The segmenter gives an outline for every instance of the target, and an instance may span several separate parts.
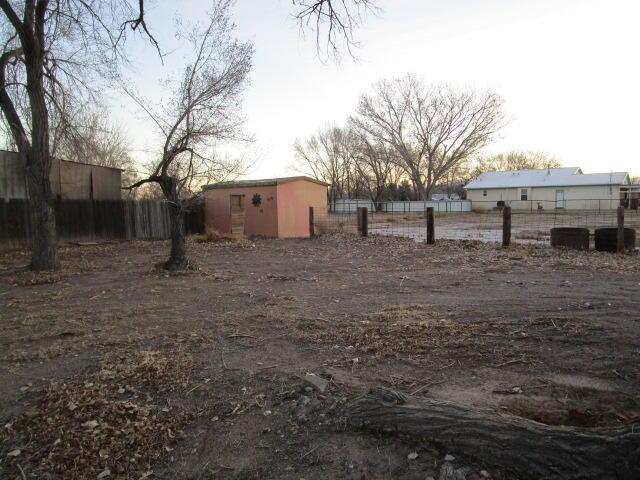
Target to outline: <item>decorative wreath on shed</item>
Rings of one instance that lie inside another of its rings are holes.
[[[262,200],[261,195],[257,193],[255,193],[252,198],[252,202],[253,206],[258,207],[260,204],[261,206]]]

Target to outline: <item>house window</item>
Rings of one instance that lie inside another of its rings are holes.
[[[483,196],[485,196],[486,198],[487,194],[487,190],[483,190]]]
[[[520,189],[520,200],[523,201],[527,201],[528,199],[528,189],[524,188],[522,189]]]

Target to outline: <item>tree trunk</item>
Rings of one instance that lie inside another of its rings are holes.
[[[184,224],[184,209],[179,200],[175,199],[169,203],[170,208],[171,226],[171,244],[170,257],[164,265],[165,269],[173,271],[178,270],[183,270],[187,268],[188,264],[186,253],[186,238]]]
[[[515,474],[520,478],[535,479],[640,479],[640,428],[632,426],[611,429],[592,429],[549,426],[519,417],[504,415],[485,410],[477,410],[446,402],[412,397],[384,388],[377,388],[358,398],[342,409],[341,414],[349,426],[377,432],[396,432],[410,435],[418,439],[426,439],[441,444],[451,451],[475,458],[484,465],[491,465]]]
[[[383,207],[382,194],[379,190],[374,194],[370,191],[369,197],[374,207],[374,211],[377,212],[383,212]]]
[[[22,152],[26,159],[26,171],[32,232],[32,254],[30,267],[34,270],[54,270],[58,268],[55,220],[52,203],[52,195],[50,181],[51,159],[50,154],[48,113],[45,98],[43,79],[43,54],[39,48],[30,55],[25,55],[25,59],[28,83],[28,93],[31,110],[31,145],[26,152]]]
[[[163,265],[164,268],[172,271],[183,270],[188,267],[188,262],[186,254],[186,240],[184,220],[184,205],[180,198],[178,191],[178,183],[177,179],[164,173],[160,178],[156,180],[159,184],[163,193],[168,201],[171,226],[171,247],[169,259]]]
[[[424,200],[431,200],[431,195],[433,187],[432,185],[428,185],[428,186],[423,187],[424,195]]]
[[[57,252],[55,216],[52,202],[49,175],[42,171],[42,162],[38,160],[27,161],[26,175],[29,200],[29,207],[31,234],[31,258],[30,269],[38,271],[52,271],[59,267]],[[29,155],[35,155],[32,151]]]
[[[416,200],[421,201],[421,200],[425,200],[425,192],[424,183],[418,178],[414,178],[413,182],[415,191]]]

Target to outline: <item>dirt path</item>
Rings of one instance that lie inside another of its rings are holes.
[[[95,477],[107,469],[116,478],[243,478],[434,478],[445,453],[433,446],[390,437],[375,437],[343,431],[335,421],[337,409],[348,399],[374,385],[387,385],[406,392],[506,411],[552,424],[617,425],[639,418],[640,256],[562,252],[528,245],[503,250],[492,244],[441,241],[434,247],[394,238],[330,236],[312,240],[261,240],[247,245],[191,243],[191,255],[201,269],[170,278],[152,268],[164,256],[164,243],[136,243],[62,249],[63,272],[53,275],[33,275],[18,268],[26,262],[25,253],[13,252],[0,257],[0,420],[6,425],[0,446],[0,476],[21,478],[17,464],[28,474],[57,471],[53,478]],[[123,452],[106,440],[127,431],[117,413],[127,403],[135,406],[139,427],[130,431],[131,442]],[[311,371],[331,380],[327,392],[305,391],[300,377]],[[458,464],[486,468],[468,452],[454,452]],[[495,478],[514,478],[498,468],[488,468]],[[38,429],[52,436],[28,437]],[[78,445],[87,443],[85,454],[77,454]],[[96,417],[96,427],[81,426]],[[69,411],[69,401],[80,407]],[[56,418],[56,429],[46,418]]]

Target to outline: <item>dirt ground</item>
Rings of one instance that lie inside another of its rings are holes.
[[[171,277],[152,267],[163,259],[168,248],[165,242],[62,247],[62,271],[53,275],[25,272],[27,252],[2,253],[0,262],[0,478],[325,479],[436,479],[446,454],[453,454],[455,467],[471,467],[468,477],[518,478],[506,468],[488,464],[475,452],[449,451],[434,443],[392,435],[375,435],[347,430],[337,419],[341,405],[371,387],[382,385],[408,393],[506,412],[554,425],[615,426],[640,421],[640,255],[561,251],[533,245],[502,249],[495,244],[441,240],[433,247],[407,239],[331,235],[309,240],[261,240],[239,243],[188,243],[197,270]],[[330,381],[324,394],[302,384],[305,373],[316,373]]]

